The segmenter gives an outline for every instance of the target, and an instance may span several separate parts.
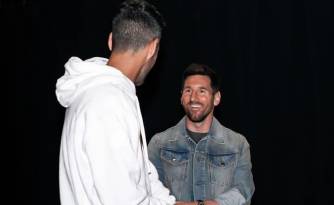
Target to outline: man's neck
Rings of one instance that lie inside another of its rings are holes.
[[[125,52],[116,52],[112,53],[107,63],[107,65],[111,66],[119,70],[132,81],[135,82],[136,79],[139,73],[144,61],[140,53],[138,53],[131,51],[127,51]]]

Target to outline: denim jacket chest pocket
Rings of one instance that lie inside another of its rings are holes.
[[[208,153],[208,162],[210,177],[210,183],[214,186],[216,190],[224,191],[228,189],[232,185],[234,174],[235,169],[237,164],[237,153],[212,154]]]
[[[171,150],[163,149],[161,149],[160,156],[162,160],[163,171],[164,169],[165,171],[164,175],[165,179],[163,180],[173,186],[173,183],[175,186],[175,183],[179,183],[182,181],[186,180],[187,175],[186,173],[189,162],[189,152],[183,152]]]

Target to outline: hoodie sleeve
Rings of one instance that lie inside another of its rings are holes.
[[[85,141],[84,145],[89,163],[89,168],[92,174],[94,185],[93,191],[97,196],[102,204],[106,205],[113,204],[132,204],[155,205],[169,204],[168,201],[164,201],[148,194],[144,178],[146,177],[146,173],[142,172],[143,160],[139,159],[140,155],[138,155],[140,147],[129,137],[133,132],[133,124],[137,120],[131,121],[131,110],[126,101],[122,100],[122,96],[116,97],[114,95],[112,99],[97,100],[88,107],[85,113]],[[164,195],[168,195],[165,189]],[[174,200],[168,200],[173,204]]]
[[[151,169],[151,174],[149,175],[150,179],[151,187],[152,191],[152,195],[155,199],[157,202],[160,201],[159,203],[153,203],[156,204],[174,204],[175,202],[175,197],[171,195],[169,195],[170,193],[169,189],[166,188],[159,179],[158,173],[156,169],[153,164],[149,160],[150,171]]]

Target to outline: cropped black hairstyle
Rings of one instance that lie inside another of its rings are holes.
[[[191,63],[184,71],[182,81],[182,89],[183,89],[186,78],[193,75],[201,75],[208,76],[210,79],[211,83],[211,87],[213,91],[213,93],[216,93],[220,88],[220,80],[217,75],[215,71],[207,65],[201,64]]]
[[[119,12],[115,17],[112,22],[112,28],[113,50],[124,51],[129,50],[133,50],[135,51],[145,46],[150,41],[156,38],[161,39],[162,28],[166,25],[162,16],[156,8],[151,4],[143,0],[127,0],[121,4],[121,7]]]

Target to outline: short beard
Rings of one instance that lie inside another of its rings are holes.
[[[190,121],[194,122],[195,123],[199,123],[204,121],[209,114],[210,112],[203,113],[203,114],[198,116],[198,117],[192,115],[191,112],[190,112],[187,110],[185,110],[186,114]]]

